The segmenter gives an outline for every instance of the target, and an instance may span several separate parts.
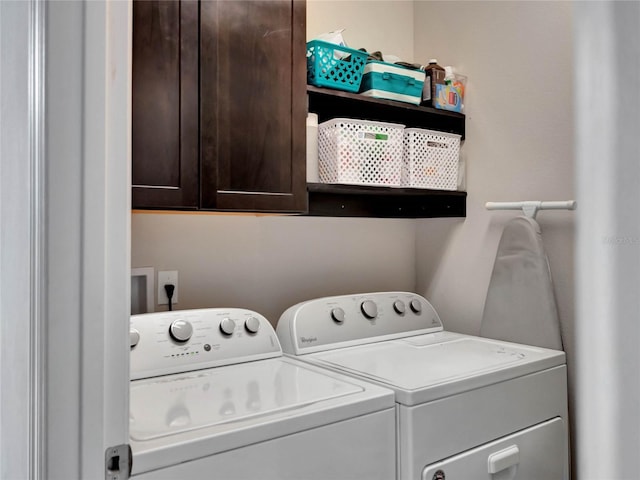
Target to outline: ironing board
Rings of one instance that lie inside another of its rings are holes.
[[[505,227],[498,248],[485,303],[480,332],[481,336],[496,339],[560,350],[562,349],[561,331],[548,260],[543,246],[539,224],[533,218],[521,216],[510,220]]]

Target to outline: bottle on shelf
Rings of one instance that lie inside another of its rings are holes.
[[[436,59],[430,59],[428,65],[424,68],[425,72],[425,80],[422,92],[421,106],[426,106],[433,107],[436,93],[436,84],[444,84],[445,69],[438,64]]]
[[[306,171],[307,183],[315,183],[319,182],[318,159],[318,115],[315,113],[308,113],[306,124],[306,134],[307,138],[306,151]]]

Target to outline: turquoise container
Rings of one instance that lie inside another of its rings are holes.
[[[384,62],[376,61],[368,61],[364,69],[364,73],[360,89],[360,93],[364,95],[379,98],[400,101],[417,105],[420,103],[425,77],[424,71],[410,69],[402,66]]]
[[[307,43],[307,84],[352,92],[358,92],[362,80],[364,68],[369,54],[365,52],[319,40],[314,40]]]

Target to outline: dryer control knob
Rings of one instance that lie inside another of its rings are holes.
[[[224,318],[221,322],[220,325],[220,329],[223,334],[228,336],[232,335],[235,329],[236,324],[235,323],[232,319],[228,318]]]
[[[410,307],[413,312],[417,314],[420,314],[422,311],[422,305],[420,301],[416,299],[412,299],[410,303]]]
[[[345,317],[345,313],[343,309],[338,307],[331,309],[331,317],[335,322],[340,323],[344,322]]]
[[[377,317],[378,312],[377,310],[377,306],[374,302],[370,300],[365,300],[361,305],[361,310],[365,317],[369,319],[373,319]]]
[[[246,330],[250,333],[254,334],[258,332],[260,325],[259,319],[255,317],[252,316],[246,320],[244,325]]]
[[[191,324],[187,321],[183,320],[176,320],[171,323],[169,328],[169,332],[171,337],[176,341],[180,342],[184,342],[188,341],[191,337],[193,332],[193,328]]]
[[[138,330],[134,329],[130,329],[130,348],[133,348],[139,343],[140,337]]]
[[[400,300],[396,300],[393,305],[393,307],[396,313],[400,315],[404,315],[406,311],[406,306],[404,302]]]

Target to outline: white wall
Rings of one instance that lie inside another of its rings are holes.
[[[136,267],[153,266],[157,270],[179,270],[179,301],[177,309],[223,306],[251,308],[266,316],[274,325],[283,311],[297,302],[321,296],[383,290],[413,290],[415,283],[415,223],[411,220],[275,216],[139,213],[132,216],[132,265]]]
[[[139,213],[132,217],[132,267],[152,266],[157,270],[179,270],[179,301],[177,309],[219,306],[233,306],[251,308],[266,316],[274,324],[286,308],[300,301],[321,296],[380,290],[414,290],[416,274],[415,263],[415,224],[414,220],[330,218],[276,216]],[[358,1],[309,0],[307,4],[307,37],[312,38],[317,34],[341,28],[350,46],[392,53],[409,59],[413,58],[413,2],[405,0]]]
[[[435,303],[438,310],[451,328],[478,334],[485,295],[500,234],[505,221],[514,216],[514,212],[490,212],[483,209],[486,201],[557,200],[574,198],[572,82],[573,78],[571,4],[561,2],[416,2],[416,56],[437,57],[442,65],[446,64],[469,76],[466,100],[466,139],[463,146],[463,154],[466,162],[467,220],[421,220],[419,229],[418,250],[420,255],[419,286]],[[554,277],[561,315],[570,327],[573,317],[572,265],[574,212],[542,212],[538,216]],[[436,252],[428,247],[435,230],[447,243]],[[421,24],[429,24],[427,29],[417,28]]]
[[[515,216],[515,212],[490,212],[483,209],[486,201],[562,200],[575,198],[573,155],[573,91],[572,6],[570,2],[435,2],[417,1],[415,7],[415,53],[418,58],[436,57],[441,65],[450,65],[468,77],[465,105],[466,111],[466,139],[462,149],[466,163],[467,217],[464,221],[452,219],[420,220],[417,229],[418,278],[417,289],[433,302],[448,329],[478,335],[487,288],[500,235],[506,221]],[[574,213],[549,211],[537,215],[550,263],[570,370],[570,387],[573,392],[574,350]]]
[[[397,288],[416,289],[432,300],[449,329],[478,334],[486,290],[502,225],[514,214],[484,211],[485,201],[573,198],[573,157],[571,4],[560,2],[442,2],[309,0],[307,7],[307,37],[342,27],[351,46],[392,51],[416,61],[435,57],[469,76],[467,92],[467,137],[462,150],[467,163],[468,210],[466,219],[387,220],[209,216],[134,214],[132,255],[133,267],[152,266],[180,270],[180,308],[209,305],[203,292],[213,280],[214,290],[235,290],[231,297],[214,295],[215,303],[244,295],[252,299],[250,306],[271,315],[293,301],[332,292],[356,291],[384,283]],[[538,215],[550,259],[568,352],[572,352],[573,322],[573,213],[553,212]],[[400,251],[379,274],[389,280],[373,280],[357,271],[373,272],[370,266],[380,260],[376,251],[358,244],[368,238],[382,239],[391,250]],[[187,244],[183,236],[169,233],[176,227],[213,239],[215,250],[203,243]],[[293,269],[288,259],[292,235],[298,236],[305,246],[297,246],[297,275],[289,279]],[[211,275],[181,267],[181,262],[196,263],[197,257],[211,262]],[[219,232],[235,232],[239,227],[257,239],[239,238],[235,241],[221,240]],[[222,287],[222,280],[214,270],[234,264],[238,270]],[[272,280],[264,291],[265,271],[251,265],[268,264],[273,279],[284,278],[283,284],[276,286]],[[417,226],[416,249],[410,236],[416,222]],[[319,268],[321,273],[316,285],[309,284]],[[166,235],[148,247],[158,231]],[[323,288],[321,282],[340,282],[332,288]],[[336,253],[348,260],[345,265],[333,257]],[[341,232],[338,237],[332,236],[337,227]],[[255,284],[253,271],[261,280]],[[315,252],[313,245],[325,247]],[[261,246],[263,234],[267,243]]]
[[[413,24],[414,4],[413,0],[378,0],[374,1],[352,0],[307,0],[307,39],[310,40],[323,33],[341,29],[345,29],[343,35],[349,47],[358,49],[363,47],[369,52],[380,51],[384,53],[396,55],[407,61],[412,61],[414,54]]]

